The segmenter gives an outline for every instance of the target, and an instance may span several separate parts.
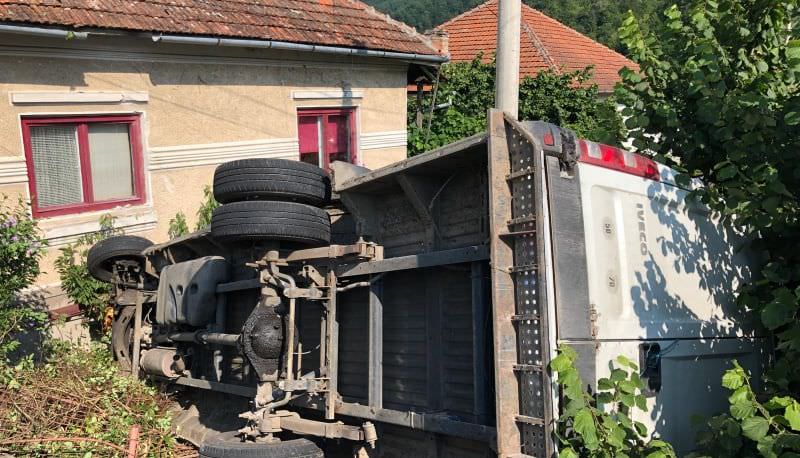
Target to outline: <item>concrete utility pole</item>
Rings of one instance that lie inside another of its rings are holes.
[[[521,13],[521,0],[499,0],[498,11],[498,25],[496,59],[496,98],[495,102],[496,108],[511,114],[516,118],[518,114],[520,43]]]

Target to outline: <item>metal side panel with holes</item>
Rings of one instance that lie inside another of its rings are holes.
[[[543,221],[540,217],[545,201],[540,184],[545,174],[541,167],[544,153],[540,144],[522,125],[492,109],[490,113],[489,162],[491,251],[494,340],[498,456],[524,455],[547,458],[553,454],[552,429],[552,400],[551,385],[546,366],[549,361],[549,342],[545,284],[539,263],[544,259]]]

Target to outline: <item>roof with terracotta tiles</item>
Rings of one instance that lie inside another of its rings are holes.
[[[625,66],[636,70],[637,65],[620,54],[532,8],[522,4],[520,62],[520,76],[533,76],[542,70],[550,68],[556,71],[572,71],[593,66],[593,79],[597,84],[601,92],[610,92],[619,78],[618,71]],[[483,60],[487,62],[492,59],[496,50],[498,1],[490,0],[434,28],[448,33],[448,48],[452,62],[471,61],[478,53],[483,52]]]
[[[437,54],[425,38],[410,27],[391,18],[356,0],[87,0],[0,0],[0,22],[63,26],[77,29],[94,28],[167,33],[173,34],[258,39],[433,55]]]

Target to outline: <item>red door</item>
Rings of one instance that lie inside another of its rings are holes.
[[[354,109],[336,109],[302,110],[298,111],[298,134],[300,157],[302,161],[314,164],[327,169],[332,161],[344,161],[356,164],[354,117]]]

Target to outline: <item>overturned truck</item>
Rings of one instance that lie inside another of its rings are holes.
[[[544,122],[520,122],[492,110],[488,132],[375,171],[334,163],[332,184],[323,170],[300,162],[253,159],[223,164],[215,173],[214,192],[221,205],[214,213],[210,228],[156,246],[139,237],[123,236],[100,241],[89,253],[92,274],[114,284],[116,307],[112,344],[119,363],[134,374],[183,392],[176,422],[179,434],[200,445],[202,457],[245,456],[553,456],[553,425],[559,411],[559,393],[546,369],[558,343],[568,343],[579,353],[579,369],[588,390],[609,373],[608,361],[621,354],[640,363],[651,412],[637,419],[685,452],[693,441],[689,415],[715,413],[726,403],[718,381],[731,357],[758,373],[766,348],[757,330],[742,325],[732,300],[737,283],[749,279],[748,258],[737,235],[717,223],[703,207],[684,199],[691,189],[678,186],[672,170],[639,155],[576,138],[570,131]]]

